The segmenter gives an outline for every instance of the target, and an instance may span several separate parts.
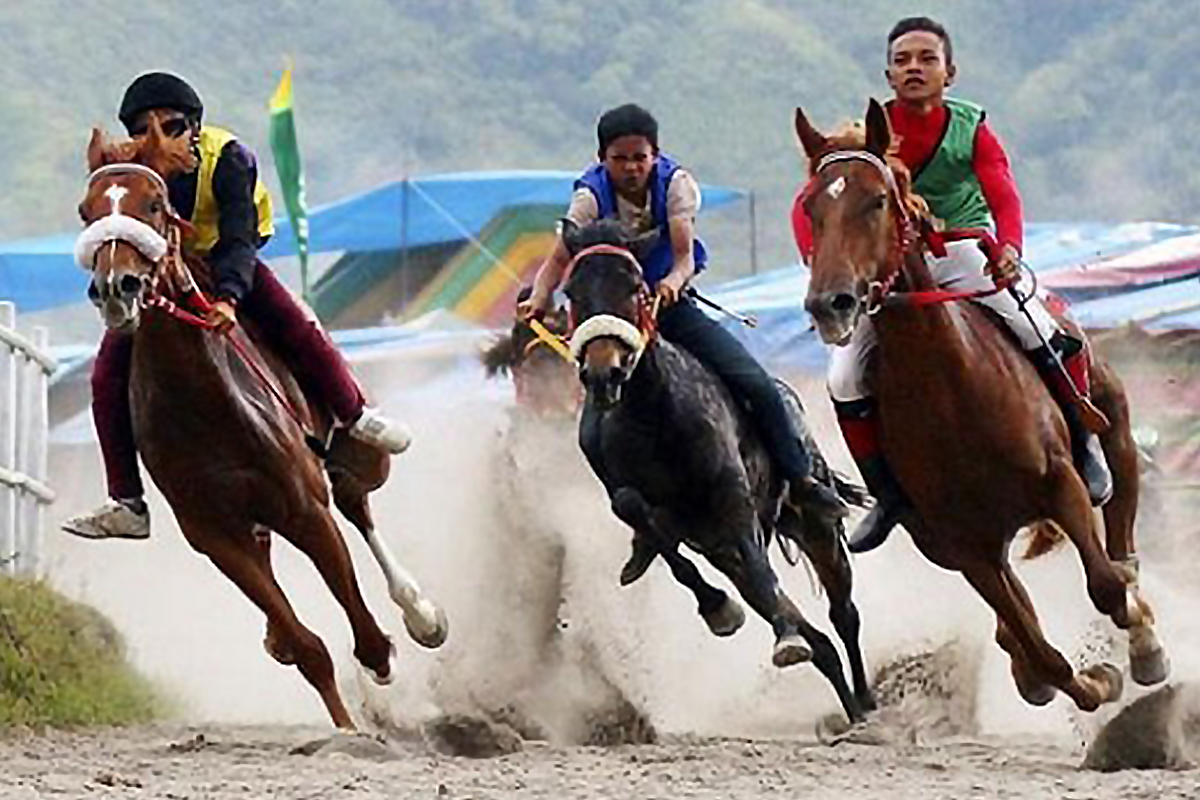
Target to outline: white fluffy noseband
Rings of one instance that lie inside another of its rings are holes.
[[[168,246],[166,239],[146,223],[133,217],[117,214],[113,214],[101,218],[89,225],[78,237],[75,247],[75,258],[80,267],[90,272],[94,267],[96,251],[104,244],[111,241],[124,241],[134,246],[144,256],[152,262],[157,262],[165,256]]]
[[[624,319],[611,315],[601,314],[588,319],[578,326],[572,336],[569,343],[572,356],[578,361],[587,345],[597,338],[608,337],[616,338],[634,350],[634,365],[640,359],[646,343],[643,334],[635,325]]]
[[[121,194],[113,197],[113,212],[95,221],[84,230],[78,238],[75,247],[75,258],[80,267],[89,271],[93,269],[97,250],[104,244],[114,241],[124,241],[132,245],[144,256],[152,262],[159,262],[167,254],[168,244],[164,237],[147,224],[138,219],[122,214],[119,205],[120,198],[124,196],[126,189],[118,187],[110,187],[109,192],[117,191]],[[104,176],[124,174],[139,174],[151,180],[160,192],[164,202],[169,202],[167,187],[164,180],[155,170],[139,164],[119,163],[100,167],[89,176],[87,185],[91,185]]]

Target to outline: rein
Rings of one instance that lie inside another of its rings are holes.
[[[120,240],[130,244],[149,260],[154,267],[145,296],[139,297],[138,302],[142,309],[158,309],[179,322],[206,330],[215,330],[204,316],[212,309],[212,303],[200,290],[191,271],[181,255],[179,218],[171,205],[165,181],[157,171],[139,164],[122,163],[103,166],[92,172],[87,181],[89,188],[100,178],[114,174],[131,173],[147,176],[161,193],[170,222],[165,235],[142,223],[166,242],[165,251],[155,257],[143,250],[140,242],[127,240],[119,229],[107,230],[101,229],[105,238],[96,245]],[[259,382],[269,391],[308,438],[314,437],[295,404],[257,361],[231,330],[223,334],[237,355],[249,368]],[[186,285],[179,294],[182,305],[161,292],[159,286],[163,274],[159,267],[165,265],[173,269]],[[79,238],[85,240],[96,225],[104,226],[105,221],[121,215],[117,212],[101,218],[88,227]],[[91,268],[94,270],[97,247],[92,250]]]
[[[992,288],[967,291],[934,290],[898,291],[893,287],[903,273],[904,261],[909,257],[921,257],[921,252],[913,246],[922,244],[936,257],[946,256],[945,242],[976,238],[991,261],[998,245],[990,232],[984,229],[967,229],[948,232],[938,232],[925,220],[915,221],[902,196],[894,174],[884,160],[867,151],[838,150],[826,154],[818,162],[808,186],[800,193],[803,199],[814,193],[820,173],[833,164],[854,161],[867,163],[876,169],[885,180],[897,224],[897,236],[889,261],[888,271],[882,280],[872,281],[868,286],[866,296],[861,299],[869,316],[874,316],[887,307],[905,306],[918,308],[954,302],[974,300],[989,297],[1006,290],[1013,284],[1012,280],[997,281]]]

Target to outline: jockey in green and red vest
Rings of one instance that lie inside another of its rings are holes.
[[[951,40],[943,26],[926,17],[902,19],[888,35],[888,66],[885,74],[896,96],[886,106],[899,157],[912,173],[914,188],[946,231],[990,230],[998,246],[990,263],[975,239],[947,242],[947,255],[932,265],[932,272],[941,287],[962,291],[992,289],[995,279],[1019,280],[1023,232],[1022,204],[1005,151],[978,104],[944,96],[956,75]],[[876,341],[872,322],[864,315],[853,333],[849,346],[832,350],[828,385],[845,440],[878,504],[850,538],[851,550],[862,553],[880,545],[910,505],[882,455],[876,407],[866,374]],[[1003,291],[975,301],[990,308],[1014,334],[1059,403],[1071,433],[1073,456],[1094,504],[1104,504],[1112,494],[1112,480],[1097,436],[1087,431],[1074,400],[1074,392],[1089,394],[1088,357],[1082,342],[1061,331],[1039,297],[1030,297],[1023,310],[1010,292]],[[812,242],[811,224],[798,197],[793,210],[793,226],[802,255],[809,258]],[[1070,380],[1057,364],[1061,358]],[[1030,293],[1018,285],[1021,295]]]
[[[598,160],[576,180],[567,218],[581,227],[604,218],[620,220],[635,235],[658,229],[661,238],[642,264],[646,284],[662,300],[657,329],[662,338],[687,351],[723,380],[733,396],[752,409],[765,445],[781,477],[789,482],[789,502],[800,503],[833,517],[844,517],[848,510],[835,492],[812,477],[812,459],[796,432],[775,381],[731,333],[705,314],[685,292],[688,282],[708,264],[705,248],[695,235],[694,224],[701,200],[700,187],[690,173],[658,149],[658,122],[642,107],[630,104],[603,113],[597,125]],[[560,234],[553,251],[538,272],[531,297],[518,308],[523,317],[544,315],[571,259]],[[580,424],[580,444],[591,466],[611,495],[620,487],[610,486],[599,445],[599,413],[586,402]],[[623,586],[642,576],[658,553],[653,544],[634,531],[633,554],[620,573]]]
[[[118,116],[132,138],[146,135],[153,115],[167,137],[190,137],[197,162],[196,170],[166,178],[171,206],[192,225],[182,244],[186,254],[204,260],[211,269],[214,287],[212,308],[206,321],[216,332],[230,329],[240,313],[251,319],[293,372],[309,397],[327,406],[337,423],[348,427],[351,435],[392,453],[404,452],[412,438],[407,429],[368,406],[346,363],[310,311],[290,293],[256,255],[273,231],[270,197],[259,175],[254,154],[230,132],[201,123],[204,108],[196,91],[180,78],[165,72],[144,73],[127,88]],[[130,404],[129,383],[133,349],[133,336],[110,330],[104,336],[92,370],[93,416],[105,465],[110,500],[98,509],[66,520],[64,530],[88,538],[145,539],[149,534],[149,514],[140,477]]]

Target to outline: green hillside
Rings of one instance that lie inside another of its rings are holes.
[[[1199,145],[1190,137],[1200,100],[1195,90],[1200,22],[1194,3],[1153,0],[1096,3],[1085,0],[957,0],[953,2],[772,0],[445,0],[286,0],[269,4],[234,2],[81,3],[43,0],[0,5],[0,23],[8,46],[0,63],[0,125],[5,141],[0,150],[0,237],[50,233],[72,226],[83,178],[82,153],[91,124],[116,125],[113,110],[127,81],[146,68],[171,68],[191,78],[208,102],[211,120],[234,128],[264,153],[267,101],[286,53],[295,57],[297,116],[312,202],[326,201],[407,173],[486,168],[574,168],[592,157],[594,119],[607,106],[634,99],[653,108],[663,122],[663,144],[709,182],[738,185],[758,192],[762,265],[792,259],[785,212],[800,171],[790,133],[791,107],[801,103],[824,125],[861,112],[870,93],[883,97],[883,39],[890,24],[905,13],[933,13],[952,27],[961,74],[959,93],[987,105],[993,123],[1012,149],[1031,219],[1144,218],[1189,221],[1200,215]],[[719,261],[742,267],[747,251],[744,222],[728,221],[712,226]]]

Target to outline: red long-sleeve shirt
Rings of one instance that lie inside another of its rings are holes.
[[[984,119],[976,131],[972,164],[995,223],[997,240],[1001,245],[1011,244],[1021,251],[1023,243],[1023,218],[1022,201],[1014,180],[1008,158],[999,139]],[[931,158],[940,142],[946,125],[946,107],[940,106],[923,116],[898,103],[890,103],[887,108],[894,136],[899,140],[898,156],[914,175]],[[802,258],[807,262],[811,258],[812,246],[811,222],[797,195],[792,212],[793,229]]]

